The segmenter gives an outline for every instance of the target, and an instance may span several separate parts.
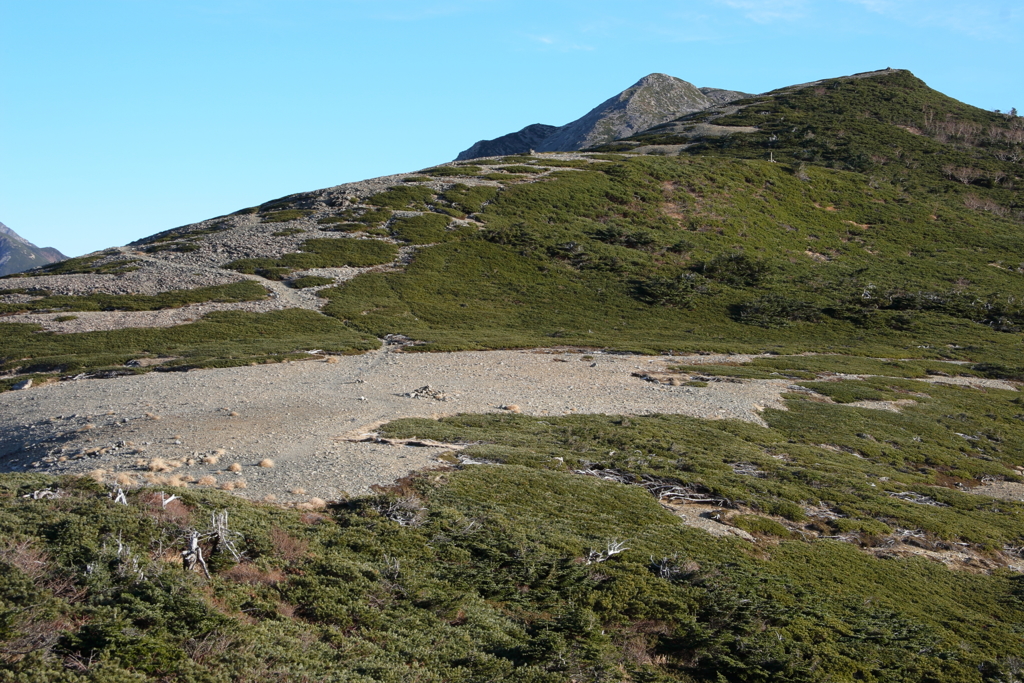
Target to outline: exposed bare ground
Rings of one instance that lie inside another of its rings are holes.
[[[526,351],[505,351],[422,354],[395,353],[386,349],[369,354],[312,361],[182,373],[156,373],[115,379],[63,382],[0,395],[0,459],[3,469],[83,473],[102,468],[108,481],[123,472],[140,482],[154,457],[184,464],[148,476],[216,477],[218,483],[246,481],[245,496],[262,497],[271,493],[287,500],[291,489],[304,488],[308,495],[330,500],[388,482],[431,464],[448,449],[349,442],[352,434],[366,432],[382,422],[404,417],[432,417],[463,412],[494,412],[515,404],[528,415],[677,413],[712,419],[727,418],[761,422],[758,412],[766,407],[785,408],[779,397],[789,384],[785,379],[711,383],[708,387],[673,386],[647,382],[635,376],[680,362],[715,361],[716,357],[680,358],[598,354],[586,361],[581,354]],[[444,394],[444,399],[404,396],[427,385]],[[216,449],[226,449],[215,465],[200,461]],[[241,464],[242,474],[222,472],[233,461]],[[266,456],[276,461],[272,469],[255,465]]]

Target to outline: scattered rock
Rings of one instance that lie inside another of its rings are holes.
[[[409,398],[427,398],[440,401],[446,401],[450,399],[445,393],[439,390],[432,389],[430,385],[424,385],[424,386],[406,394],[405,396]]]

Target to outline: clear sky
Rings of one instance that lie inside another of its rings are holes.
[[[791,84],[887,67],[906,68],[945,94],[986,109],[1024,108],[1024,0],[379,0],[0,0],[0,220],[34,243],[79,255],[290,194],[386,174],[406,172],[449,160],[478,139],[496,137],[535,122],[563,125],[651,72],[665,72],[701,86],[762,92]]]

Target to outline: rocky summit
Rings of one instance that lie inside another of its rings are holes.
[[[534,124],[514,133],[491,140],[478,142],[457,156],[457,161],[488,156],[531,152],[574,151],[624,138],[656,125],[696,111],[745,97],[743,92],[713,88],[698,88],[683,80],[665,74],[655,73],[643,78],[634,85],[602,103],[580,118],[563,126],[557,127]]]
[[[656,74],[550,135],[571,151],[543,151],[545,127],[531,126],[517,141],[535,149],[477,148],[496,154],[287,196],[0,279],[0,681],[90,683],[121,681],[423,683],[618,681],[676,683],[724,681],[1006,683],[1023,680],[1024,629],[1024,117],[976,108],[935,91],[906,70],[885,69],[790,86],[757,95],[702,89]]]

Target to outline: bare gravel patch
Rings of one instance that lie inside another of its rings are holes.
[[[954,386],[964,386],[974,388],[993,388],[1013,391],[1017,391],[1019,383],[1010,382],[1005,380],[960,376],[948,377],[935,376],[922,378],[918,380],[935,384],[944,384]]]
[[[388,483],[415,470],[438,464],[437,456],[451,451],[441,448],[390,445],[350,440],[382,423],[402,417],[434,418],[449,414],[499,412],[514,404],[522,413],[539,417],[587,413],[637,415],[661,413],[760,422],[759,412],[768,407],[785,409],[779,395],[787,389],[786,379],[712,383],[707,387],[671,386],[647,382],[632,373],[664,370],[665,366],[715,358],[657,357],[599,354],[585,361],[580,354],[504,351],[425,354],[396,353],[386,348],[370,354],[293,363],[57,383],[0,395],[0,470],[83,474],[100,468],[108,481],[124,473],[137,482],[161,483],[173,476],[191,478],[214,477],[217,486],[245,481],[245,488],[234,492],[257,499],[271,494],[282,500],[304,500],[288,491],[302,487],[307,495],[327,499],[369,491],[371,485]],[[149,463],[157,458],[181,464],[166,471],[151,472]],[[225,452],[213,464],[202,460],[220,449]],[[273,469],[257,466],[264,457],[275,460]],[[225,470],[237,461],[241,473]]]
[[[1024,502],[1024,483],[1005,481],[994,481],[969,489],[968,492],[975,494],[988,496],[994,498],[1006,500]]]

